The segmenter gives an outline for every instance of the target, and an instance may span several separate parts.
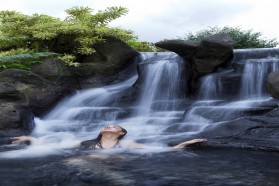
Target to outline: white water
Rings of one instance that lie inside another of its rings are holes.
[[[222,94],[222,83],[215,74],[210,75],[204,78],[200,95],[200,101],[195,102],[190,109],[186,106],[188,100],[183,97],[180,81],[183,62],[178,56],[172,53],[144,53],[142,63],[142,88],[137,101],[135,105],[130,104],[124,105],[118,100],[134,84],[137,79],[137,75],[121,83],[104,87],[78,91],[73,95],[60,102],[48,115],[43,118],[35,118],[36,127],[31,135],[37,138],[36,142],[24,150],[11,151],[2,153],[0,157],[26,157],[41,156],[51,154],[64,153],[69,149],[73,148],[80,141],[95,138],[103,126],[110,124],[117,124],[127,129],[128,133],[125,139],[143,141],[156,148],[146,149],[150,152],[160,152],[169,139],[186,139],[205,130],[208,125],[217,125],[228,120],[233,119],[234,114],[241,110],[247,109],[258,106],[270,100],[270,98],[263,87],[265,82],[266,75],[270,72],[278,69],[278,59],[276,58],[268,62],[262,62],[248,61],[243,72],[242,83],[239,96],[235,101],[218,100],[218,95]]]
[[[240,98],[243,99],[253,99],[257,98],[260,99],[265,96],[269,96],[266,90],[266,80],[269,73],[275,71],[279,69],[279,61],[278,57],[267,57],[269,58],[257,59],[250,59],[246,61],[244,69],[242,81],[242,85],[240,91]]]
[[[259,107],[272,100],[266,89],[266,80],[269,73],[274,71],[279,70],[279,56],[270,57],[255,59],[249,59],[249,52],[254,52],[254,50],[241,50],[237,50],[238,52],[246,54],[247,59],[243,58],[240,59],[244,65],[244,71],[243,69],[240,85],[239,94],[236,100],[229,101],[225,100],[220,100],[219,96],[223,94],[222,82],[219,77],[220,73],[221,74],[229,73],[231,71],[223,71],[211,74],[204,77],[201,84],[199,95],[199,99],[205,101],[197,101],[193,106],[186,114],[184,120],[191,123],[191,124],[195,123],[195,130],[199,132],[203,131],[207,126],[217,124],[220,122],[228,121],[233,119],[237,119],[237,117],[241,117],[240,113],[246,110]],[[267,50],[255,50],[257,52],[262,52]],[[254,57],[257,55],[253,53]]]

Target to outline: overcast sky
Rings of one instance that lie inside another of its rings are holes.
[[[129,12],[126,16],[121,17],[112,23],[113,26],[119,26],[123,28],[132,30],[139,36],[139,40],[155,42],[165,39],[174,39],[182,36],[189,31],[193,32],[210,27],[219,26],[240,26],[243,30],[253,29],[253,31],[262,33],[264,38],[270,39],[275,38],[279,41],[279,32],[278,28],[279,20],[279,4],[277,0],[0,0],[0,10],[15,10],[26,14],[41,13],[56,17],[65,18],[64,10],[76,6],[88,6],[95,10],[103,10],[107,7],[112,6],[122,6],[128,8]]]

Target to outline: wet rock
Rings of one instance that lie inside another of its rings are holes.
[[[185,59],[189,59],[194,55],[200,44],[200,42],[196,41],[188,41],[177,39],[179,40],[166,40],[155,43],[156,46],[167,50],[172,51],[176,53]]]
[[[200,76],[208,74],[214,72],[219,66],[223,65],[232,59],[233,55],[233,41],[229,35],[225,34],[215,34],[204,39],[200,42],[187,41],[179,40],[168,40],[156,43],[156,46],[172,51],[176,53],[182,57],[187,61],[189,61],[192,65],[193,74]]]
[[[215,147],[238,148],[252,149],[256,150],[275,151],[279,151],[279,146],[278,142],[279,132],[278,109],[272,111],[273,115],[269,113],[262,116],[250,116],[231,121],[225,122],[215,125],[210,125],[199,135],[209,139],[207,146]]]
[[[73,73],[77,75],[80,81],[80,85],[82,88],[95,87],[108,84],[113,82],[117,80],[121,77],[122,80],[126,78],[130,75],[129,73],[124,77],[120,75],[123,70],[130,67],[130,66],[134,66],[134,70],[136,70],[136,67],[134,63],[135,59],[139,54],[138,52],[133,49],[128,45],[115,37],[107,36],[105,42],[98,44],[94,46],[96,53],[88,56],[84,56],[81,63],[80,67],[74,69]]]
[[[267,84],[267,88],[271,96],[276,99],[279,99],[279,71],[274,71],[276,72],[272,72],[268,75]]]
[[[70,91],[77,90],[75,89],[80,89],[78,80],[77,79],[73,74],[71,71],[70,67],[65,64],[66,63],[58,59],[54,59],[50,58],[49,59],[45,59],[40,63],[35,64],[31,66],[31,71],[34,73],[39,75],[45,79],[54,83],[55,84],[62,86],[66,89],[66,87]]]
[[[56,104],[58,100],[65,96],[67,92],[60,86],[56,85],[33,73],[29,71],[16,69],[11,69],[0,72],[0,97],[1,101],[0,110],[0,118],[1,122],[0,127],[2,129],[13,129],[17,128],[31,131],[30,130],[32,129],[33,115],[39,116],[45,113],[50,108]]]
[[[224,64],[229,61],[233,58],[233,41],[229,35],[225,34],[217,34],[212,36],[211,36],[202,40],[191,62],[194,64],[196,71],[199,75],[204,75],[212,72],[216,70],[216,68]]]

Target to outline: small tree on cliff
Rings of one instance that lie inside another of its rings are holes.
[[[192,32],[188,32],[184,38],[182,39],[199,41],[206,37],[219,33],[225,33],[230,35],[234,41],[234,48],[236,49],[251,48],[270,48],[275,47],[279,44],[277,40],[275,39],[261,39],[262,34],[259,32],[253,32],[253,30],[243,30],[239,27],[229,27],[227,26],[222,28],[216,27],[210,27],[207,29],[202,30],[194,34]]]
[[[94,44],[104,41],[104,36],[111,35],[126,41],[131,40],[136,38],[132,31],[115,27],[113,28],[108,27],[108,23],[128,13],[127,8],[121,7],[109,7],[103,11],[99,11],[94,14],[92,9],[88,7],[73,7],[65,11],[68,15],[64,21],[47,15],[39,14],[34,14],[31,16],[14,11],[0,11],[0,69],[13,67],[15,56],[20,62],[19,58],[23,57],[22,53],[27,54],[39,53],[40,54],[35,56],[47,56],[45,55],[40,55],[44,52],[51,52],[50,55],[53,55],[53,52],[60,54],[61,59],[71,65],[78,64],[72,62],[82,55],[88,55],[94,53]],[[4,56],[6,60],[2,60]]]

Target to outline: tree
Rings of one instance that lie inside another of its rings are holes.
[[[79,57],[85,55],[89,55],[95,52],[93,45],[104,41],[104,36],[114,36],[124,41],[132,40],[137,38],[131,30],[126,30],[116,27],[112,28],[108,27],[108,23],[128,13],[127,9],[123,7],[111,7],[93,14],[93,10],[88,7],[73,7],[65,11],[68,15],[64,21],[44,14],[34,14],[30,16],[14,11],[0,11],[0,69],[3,62],[1,56],[3,57],[11,55],[23,54],[20,52],[24,51],[28,54],[49,52],[52,57],[54,53],[60,54],[60,58],[71,65],[76,65],[75,61],[79,61]],[[5,64],[8,64],[7,60],[13,58],[6,58]],[[44,55],[34,55],[37,56],[46,56]]]
[[[234,48],[236,49],[251,48],[270,48],[275,47],[279,44],[277,40],[275,39],[261,39],[262,33],[258,32],[253,32],[253,30],[252,29],[248,30],[243,30],[239,27],[229,27],[227,26],[222,28],[216,27],[210,27],[207,29],[202,30],[194,34],[192,32],[188,32],[185,37],[184,39],[188,40],[192,40],[199,41],[206,37],[219,33],[225,33],[230,35],[234,41]]]

